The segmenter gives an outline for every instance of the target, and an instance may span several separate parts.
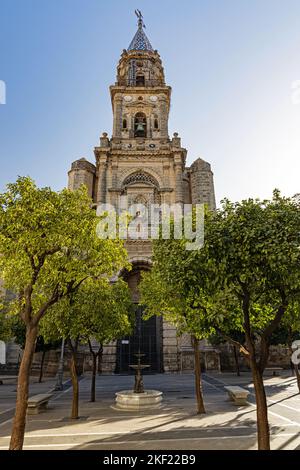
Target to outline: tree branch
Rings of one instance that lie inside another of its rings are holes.
[[[229,336],[222,332],[223,331],[215,327],[216,332],[222,336],[222,337],[235,346],[239,348],[239,351],[247,357],[249,357],[250,353],[249,352],[245,347],[244,345],[243,345],[239,342],[233,339]]]

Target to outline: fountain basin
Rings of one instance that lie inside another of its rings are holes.
[[[116,407],[120,409],[129,410],[141,410],[145,409],[158,408],[162,401],[162,392],[155,390],[146,390],[142,393],[135,393],[131,390],[125,390],[116,393]]]

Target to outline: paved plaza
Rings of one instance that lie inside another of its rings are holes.
[[[164,395],[163,405],[157,410],[134,412],[122,411],[114,408],[114,396],[117,391],[132,388],[133,376],[97,376],[97,400],[94,404],[89,401],[90,377],[85,375],[80,381],[80,419],[74,420],[69,419],[72,391],[68,380],[62,392],[56,392],[49,404],[49,409],[37,415],[28,416],[24,449],[62,450],[67,449],[79,450],[83,449],[94,450],[193,450],[256,449],[255,398],[250,374],[244,372],[241,377],[226,373],[220,374],[203,374],[204,395],[207,412],[205,416],[195,414],[194,379],[193,374],[149,375],[144,377],[145,387],[163,391]],[[297,392],[296,379],[286,373],[281,377],[266,377],[266,387],[268,399],[272,449],[300,449],[300,396]],[[0,385],[0,450],[8,448],[17,385],[13,382]],[[239,385],[250,390],[249,402],[248,406],[238,407],[229,401],[224,386],[229,384]],[[53,388],[55,380],[46,380],[41,384],[36,383],[37,379],[33,377],[29,395],[47,392]]]

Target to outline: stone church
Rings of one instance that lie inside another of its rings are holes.
[[[187,150],[183,148],[178,133],[169,136],[168,124],[171,100],[171,87],[166,84],[163,65],[158,51],[154,50],[145,33],[141,15],[138,20],[138,28],[127,50],[123,50],[117,68],[116,82],[110,86],[110,90],[113,118],[113,129],[111,138],[105,131],[101,136],[99,145],[94,148],[95,164],[83,158],[73,162],[70,170],[68,187],[73,190],[85,183],[95,204],[109,203],[118,208],[121,196],[126,196],[128,204],[141,203],[145,204],[154,203],[207,203],[211,209],[215,209],[215,201],[213,175],[210,164],[199,158],[190,166],[186,166]],[[151,365],[150,372],[167,372],[178,371],[183,365],[179,355],[183,342],[189,343],[188,338],[178,338],[174,327],[168,324],[159,317],[140,322],[140,332],[104,347],[103,372],[128,372],[129,365],[136,362],[134,355],[137,351],[137,344],[141,340],[141,349],[145,356],[146,363]],[[151,240],[126,240],[126,246],[133,269],[128,273],[123,274],[131,289],[134,302],[138,302],[139,298],[138,287],[141,271],[151,269]]]

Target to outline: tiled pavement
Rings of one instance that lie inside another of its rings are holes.
[[[159,450],[232,449],[256,449],[255,399],[250,375],[244,372],[241,378],[231,374],[203,374],[203,386],[207,414],[198,416],[195,412],[194,379],[193,374],[149,375],[144,377],[145,387],[164,391],[164,401],[160,409],[148,411],[132,412],[118,410],[114,406],[114,395],[116,391],[132,388],[133,376],[97,376],[97,400],[94,404],[89,401],[90,377],[86,376],[80,382],[80,419],[74,421],[69,418],[71,402],[71,389],[68,385],[63,392],[56,392],[49,405],[49,409],[41,414],[28,417],[24,449],[86,449],[119,450],[155,449]],[[297,392],[296,380],[287,374],[283,377],[266,377],[265,381],[268,398],[271,433],[272,449],[300,449],[300,396]],[[0,449],[7,449],[12,422],[16,385],[0,385]],[[237,384],[249,389],[251,393],[248,407],[236,407],[228,399],[223,387],[227,384]],[[53,380],[38,384],[33,381],[31,388],[31,394],[47,391],[55,386]]]

